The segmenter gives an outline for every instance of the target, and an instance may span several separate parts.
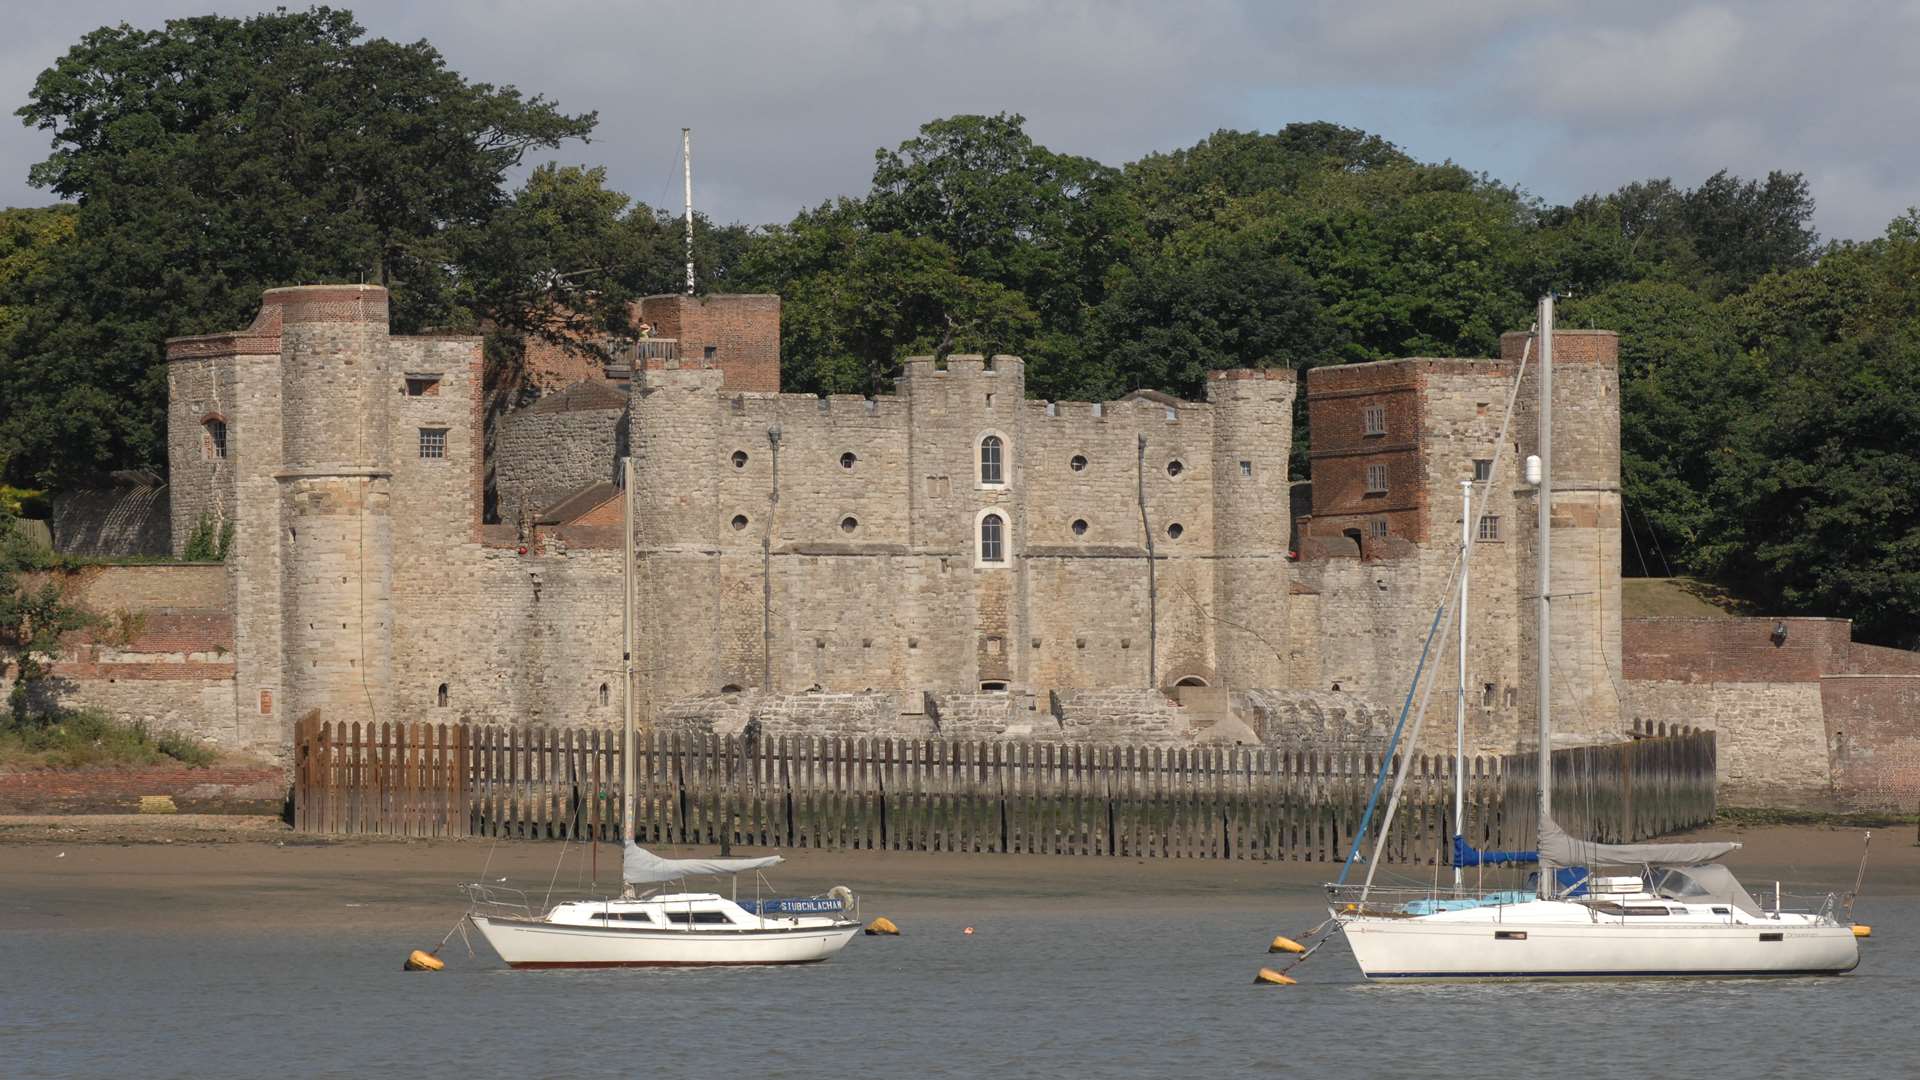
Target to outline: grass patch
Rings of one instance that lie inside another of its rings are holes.
[[[0,764],[65,769],[93,766],[183,764],[200,768],[215,763],[220,755],[186,736],[171,732],[154,735],[141,723],[124,723],[94,709],[63,709],[54,714],[24,720],[0,719]]]
[[[1726,618],[1756,614],[1752,606],[1719,586],[1687,577],[1667,578],[1622,578],[1622,614],[1628,617]]]
[[[1920,814],[1872,811],[1840,812],[1794,809],[1722,807],[1715,813],[1718,824],[1753,826],[1812,826],[1842,828],[1888,828],[1920,824]]]

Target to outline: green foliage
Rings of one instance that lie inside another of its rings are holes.
[[[188,562],[225,562],[235,534],[235,523],[230,520],[217,521],[211,515],[203,513],[190,531],[181,554],[182,560]]]
[[[156,31],[121,25],[91,32],[36,81],[19,116],[52,135],[54,152],[30,171],[32,182],[76,203],[71,237],[51,246],[44,266],[0,295],[0,302],[33,301],[0,355],[0,380],[10,399],[0,418],[0,450],[9,478],[51,482],[83,481],[116,467],[164,460],[164,338],[245,326],[267,286],[331,281],[377,281],[391,288],[397,330],[475,323],[475,298],[463,290],[456,259],[508,201],[502,180],[531,150],[587,135],[595,117],[565,115],[542,98],[463,79],[427,44],[367,40],[348,12],[316,8],[237,19],[209,16],[172,20]]]
[[[19,582],[17,572],[45,568],[51,556],[14,530],[14,516],[0,507],[0,670],[12,666],[14,677],[7,707],[14,723],[25,723],[46,709],[46,685],[61,639],[68,633],[94,625],[95,617],[64,602],[57,587],[50,580],[36,587]]]
[[[58,768],[76,768],[107,765],[148,765],[174,761],[201,768],[217,761],[219,754],[190,738],[171,731],[155,736],[142,724],[119,722],[97,709],[61,709],[31,718],[0,719],[0,759]]]

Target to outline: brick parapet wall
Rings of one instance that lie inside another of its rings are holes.
[[[699,360],[709,356],[725,374],[725,388],[737,391],[778,392],[781,297],[769,294],[712,294],[704,296],[669,294],[646,297],[638,301],[639,317],[652,325],[657,336],[677,339],[682,357]]]
[[[161,765],[152,767],[63,770],[27,770],[0,772],[0,813],[105,813],[140,810],[142,797],[167,795],[179,812],[278,813],[290,784],[286,771],[278,767],[217,766],[206,768]]]
[[[1920,804],[1920,674],[1842,675],[1820,679],[1819,693],[1826,721],[1826,735],[1831,754],[1835,788],[1842,803],[1853,808],[1911,812]]]
[[[1641,618],[1623,618],[1623,677],[1630,680],[1671,681],[1698,683],[1776,683],[1817,681],[1824,675],[1849,670],[1851,627],[1847,620],[1816,618]],[[1776,626],[1786,627],[1785,639],[1774,640]]]

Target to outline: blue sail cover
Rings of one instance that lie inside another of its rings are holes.
[[[1512,864],[1529,864],[1538,862],[1538,853],[1534,851],[1482,851],[1469,845],[1462,836],[1456,834],[1453,838],[1453,865],[1459,867]]]

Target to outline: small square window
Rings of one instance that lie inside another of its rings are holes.
[[[1366,468],[1366,494],[1385,494],[1388,490],[1388,466],[1384,464],[1368,464]]]
[[[423,459],[442,459],[446,457],[448,428],[421,428],[419,432],[419,457]]]
[[[1371,518],[1368,523],[1368,532],[1370,537],[1376,539],[1385,539],[1389,534],[1388,523],[1385,518]]]
[[[712,360],[716,358],[717,354],[717,347],[709,345],[704,347],[703,352],[703,358],[707,360]]]
[[[1496,515],[1482,515],[1478,522],[1477,539],[1481,541],[1500,541],[1500,518]]]
[[[406,396],[414,397],[425,396],[439,396],[441,377],[437,375],[408,375],[405,379],[405,390]]]
[[[1239,465],[1240,475],[1244,478],[1249,478],[1253,476],[1253,467],[1251,461],[1245,460],[1240,460]]]
[[[1384,406],[1375,405],[1366,407],[1363,413],[1363,426],[1364,434],[1369,436],[1386,434],[1386,411]]]
[[[1488,459],[1474,459],[1473,464],[1473,480],[1483,482],[1491,479],[1491,471],[1492,461]]]

